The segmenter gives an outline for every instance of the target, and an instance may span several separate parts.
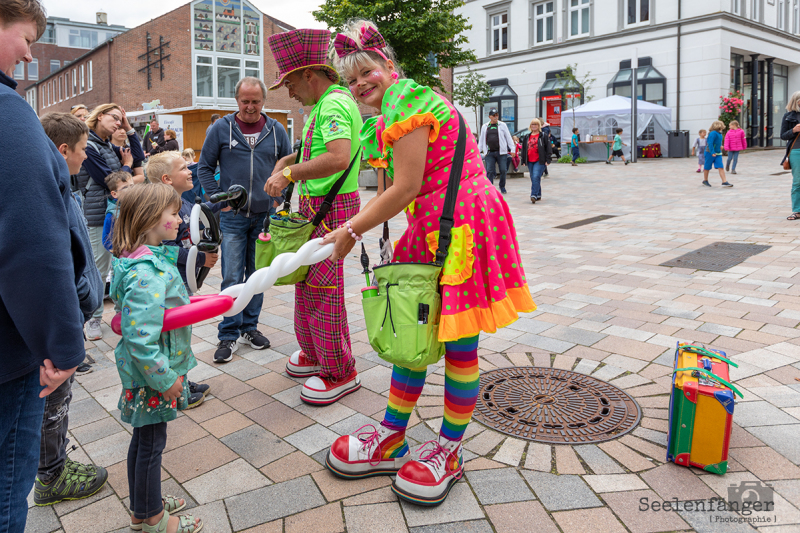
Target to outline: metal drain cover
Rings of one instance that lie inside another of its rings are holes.
[[[743,262],[750,257],[769,249],[770,245],[758,245],[746,243],[736,243],[716,242],[660,264],[659,266],[676,267],[708,271],[722,272]]]
[[[602,442],[617,438],[635,428],[641,417],[641,411],[637,403],[623,391],[605,382],[580,373],[552,368],[530,367],[512,367],[482,372],[480,378],[480,390],[474,418],[490,428],[515,437],[550,444],[574,444]]]

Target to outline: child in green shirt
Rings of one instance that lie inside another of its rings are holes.
[[[622,140],[621,133],[622,135],[623,129],[618,127],[615,131],[616,134],[614,138],[611,154],[606,162],[608,164],[612,164],[611,162],[615,156],[619,156],[623,161],[626,166],[630,162],[623,156],[622,146],[627,146]]]

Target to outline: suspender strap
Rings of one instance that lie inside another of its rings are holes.
[[[447,190],[444,202],[442,214],[440,218],[440,224],[438,244],[438,248],[435,256],[435,264],[438,266],[443,266],[448,253],[449,246],[451,242],[451,231],[454,225],[454,213],[461,177],[465,154],[466,136],[466,127],[461,113],[457,111],[459,119],[459,134],[448,180]]]

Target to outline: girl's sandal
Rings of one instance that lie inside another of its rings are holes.
[[[181,498],[167,495],[163,498],[162,498],[164,509],[166,513],[173,514],[185,508],[186,506],[186,500],[181,504]],[[130,529],[137,531],[141,531],[143,522],[137,523],[130,522]]]
[[[198,524],[192,515],[184,515],[178,516],[179,522],[176,533],[199,533],[203,528],[203,523],[201,520]],[[165,511],[161,519],[158,524],[151,526],[143,523],[143,529],[144,533],[166,533],[168,522],[170,517],[169,513]]]
[[[794,213],[788,217],[786,219],[791,221],[800,219],[800,213]]]

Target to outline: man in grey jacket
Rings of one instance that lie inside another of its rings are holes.
[[[220,228],[223,234],[221,251],[222,289],[242,282],[255,272],[255,244],[265,219],[274,209],[275,199],[263,190],[278,160],[292,153],[291,141],[282,125],[262,112],[267,90],[263,82],[255,77],[245,77],[236,84],[235,95],[239,111],[221,118],[213,124],[204,143],[198,167],[198,177],[209,196],[226,190],[233,184],[242,185],[248,192],[248,204],[237,213],[227,212],[220,213]],[[230,361],[238,346],[238,338],[256,349],[269,348],[269,340],[257,330],[257,326],[264,296],[258,293],[241,313],[224,319],[219,325],[219,344],[214,356],[216,364]],[[220,169],[220,181],[216,181],[214,177],[217,165]]]
[[[483,157],[488,179],[493,183],[496,174],[495,165],[499,165],[500,174],[499,187],[502,194],[506,194],[507,155],[514,152],[515,147],[513,140],[506,124],[500,121],[497,109],[491,108],[489,114],[489,122],[482,126],[478,144]]]

